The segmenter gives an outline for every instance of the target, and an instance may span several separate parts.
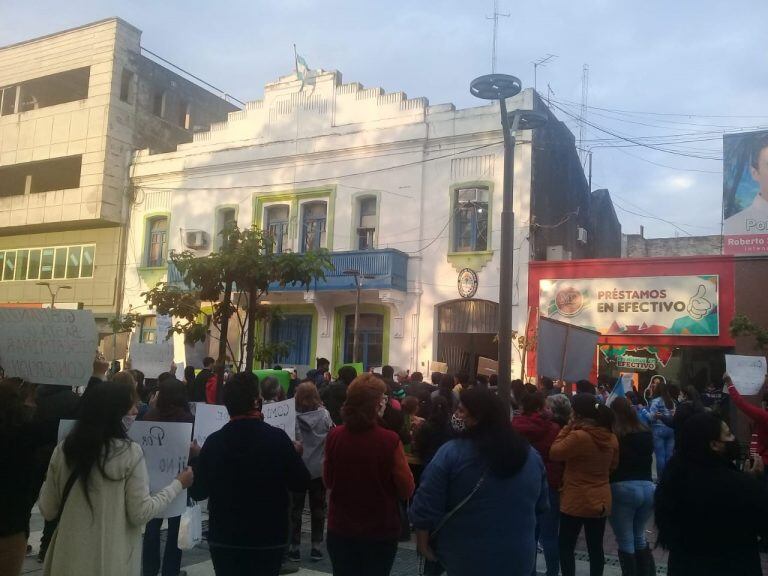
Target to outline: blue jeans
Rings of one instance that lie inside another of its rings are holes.
[[[550,506],[549,510],[538,517],[538,521],[536,529],[536,538],[537,542],[541,542],[546,564],[546,576],[557,576],[559,573],[559,523],[560,525],[559,491],[550,487],[548,493]],[[534,566],[534,574],[537,572]]]
[[[160,571],[161,564],[160,553],[160,542],[162,518],[151,519],[146,525],[143,542],[142,570],[143,576],[156,576]],[[165,546],[162,563],[162,576],[177,576],[180,572],[182,551],[177,546],[177,541],[181,516],[171,518],[168,518],[167,540]]]
[[[654,452],[656,459],[657,480],[661,480],[664,470],[673,453],[675,441],[674,430],[666,425],[655,425],[652,430],[654,447]]]
[[[645,528],[653,512],[655,486],[652,482],[640,480],[630,480],[611,483],[612,501],[612,510],[609,520],[612,528],[620,551],[632,554],[637,550],[641,550],[648,547],[645,535]]]

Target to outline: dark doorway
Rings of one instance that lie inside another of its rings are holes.
[[[447,363],[449,371],[455,373],[466,370],[473,377],[476,373],[478,360],[481,356],[495,360],[498,360],[498,345],[496,341],[498,330],[498,304],[490,301],[469,299],[463,299],[436,305],[438,321],[437,360]]]
[[[384,316],[380,314],[360,313],[358,334],[359,342],[359,360],[364,366],[366,370],[370,367],[382,366],[383,359]],[[353,360],[354,326],[355,314],[345,315],[344,352],[344,362],[350,364]]]

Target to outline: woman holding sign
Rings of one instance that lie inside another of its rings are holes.
[[[108,385],[97,386],[83,398],[80,418],[69,436],[55,449],[38,503],[41,512],[46,520],[59,520],[45,558],[44,575],[79,576],[87,574],[134,575],[139,574],[141,553],[141,532],[143,525],[156,516],[184,489],[192,485],[192,469],[186,469],[167,487],[150,497],[149,478],[141,447],[128,439],[126,432],[135,419],[137,412],[135,383],[130,379],[116,379]]]

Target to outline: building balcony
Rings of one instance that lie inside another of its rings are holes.
[[[355,281],[353,276],[344,274],[344,270],[358,270],[361,276],[373,276],[362,280],[364,289],[407,291],[407,268],[408,254],[391,248],[382,250],[331,252],[331,261],[333,269],[328,271],[324,280],[315,281],[308,289],[318,291],[349,290],[355,288]],[[169,261],[168,266],[168,283],[183,285],[182,277],[173,263]],[[280,287],[276,282],[270,285],[270,292],[294,292],[307,289],[299,285]]]

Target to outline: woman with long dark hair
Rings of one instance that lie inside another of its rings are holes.
[[[610,475],[612,502],[612,507],[609,519],[617,542],[619,559],[623,576],[651,576],[656,574],[655,563],[645,537],[645,528],[653,512],[654,486],[651,475],[653,448],[653,439],[650,430],[640,422],[636,411],[627,398],[618,397],[610,404],[615,418],[613,428],[619,442],[619,465]]]
[[[452,413],[448,401],[441,396],[432,400],[431,411],[425,421],[414,434],[414,452],[421,460],[423,467],[430,463],[439,448],[453,437],[451,422]]]
[[[648,418],[651,423],[656,461],[657,479],[660,481],[667,463],[672,456],[675,442],[674,429],[664,421],[670,422],[675,413],[675,402],[670,393],[668,383],[660,382],[655,386],[653,399],[647,409]]]
[[[135,382],[130,377],[102,384],[83,397],[80,417],[72,432],[54,451],[38,503],[41,512],[46,520],[60,519],[45,557],[44,574],[59,576],[79,576],[85,574],[136,575],[140,569],[141,531],[144,524],[161,513],[170,502],[192,483],[192,471],[189,467],[164,489],[150,497],[148,474],[141,447],[128,439],[126,432],[137,415]]]
[[[147,412],[142,419],[148,421],[194,423],[194,418],[189,409],[185,384],[172,376],[159,381],[158,392],[154,404]],[[144,576],[156,576],[161,568],[160,543],[161,529],[163,518],[154,518],[146,524],[143,541],[142,570]],[[177,576],[181,567],[182,552],[177,545],[178,534],[181,516],[167,518],[168,528],[166,542],[163,554],[161,576]]]
[[[387,385],[375,375],[366,373],[356,377],[347,389],[345,402],[341,410],[343,424],[331,430],[326,439],[324,470],[324,480],[330,494],[327,534],[327,547],[335,576],[388,576],[393,564],[401,529],[399,501],[410,499],[414,488],[414,481],[398,434],[379,425],[387,403]]]
[[[761,457],[747,465],[747,473],[739,471],[732,462],[738,454],[738,444],[728,426],[713,414],[701,413],[691,417],[681,426],[679,446],[657,488],[655,498],[655,518],[658,531],[658,544],[669,551],[668,572],[669,576],[720,576],[724,575],[757,576],[762,575],[758,536],[768,530],[768,492],[762,479],[763,465]]]
[[[547,509],[547,478],[541,458],[525,439],[512,429],[502,402],[490,392],[475,388],[462,392],[456,416],[464,423],[463,430],[458,437],[442,446],[424,472],[410,511],[411,520],[417,531],[417,549],[429,561],[442,563],[449,575],[502,574],[509,576],[530,576],[535,566],[536,546],[535,538],[536,516]]]
[[[612,431],[613,415],[610,409],[599,403],[593,394],[581,393],[574,396],[572,400],[573,414],[571,422],[563,428],[551,447],[549,455],[551,460],[565,462],[560,504],[561,509],[559,539],[561,569],[563,576],[575,576],[575,547],[580,531],[584,528],[589,556],[591,576],[602,576],[605,563],[603,541],[606,519],[611,511],[611,493],[609,481],[609,472],[617,467],[619,454],[618,441]]]
[[[451,412],[453,412],[458,404],[458,394],[453,390],[456,384],[456,380],[453,374],[441,374],[439,382],[438,389],[432,392],[431,399],[433,400],[438,397],[443,397],[448,402]]]

